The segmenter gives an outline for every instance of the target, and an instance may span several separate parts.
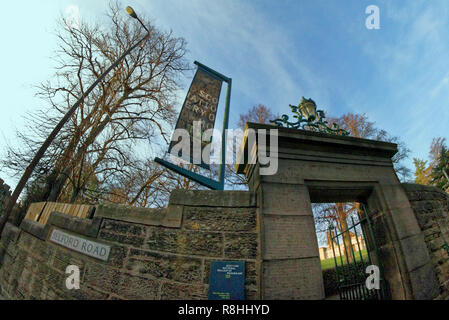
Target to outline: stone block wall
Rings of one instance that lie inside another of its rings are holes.
[[[19,228],[7,223],[0,240],[0,296],[7,299],[207,299],[210,262],[216,260],[242,260],[246,262],[246,299],[273,298],[299,298],[296,292],[319,292],[321,280],[309,273],[301,273],[297,270],[310,270],[319,264],[319,258],[311,255],[306,249],[317,246],[315,238],[304,238],[304,234],[298,234],[296,239],[285,238],[286,232],[298,232],[298,225],[292,222],[310,217],[301,213],[282,211],[282,215],[270,211],[281,197],[265,196],[265,200],[259,197],[257,209],[255,193],[243,191],[173,191],[168,208],[164,209],[143,209],[109,205],[97,206],[93,219],[81,219],[53,211],[46,226],[30,220],[24,220]],[[439,292],[437,299],[449,299],[449,196],[435,188],[403,183],[403,188],[412,208],[425,244],[424,251],[428,250],[429,268],[434,269],[438,280]],[[108,261],[99,260],[68,249],[49,241],[50,234],[54,228],[86,239],[109,245],[111,249]],[[67,265],[77,265],[80,269],[81,290],[68,290],[64,283],[68,276],[65,272]],[[265,233],[261,233],[261,214],[266,214]],[[407,257],[408,261],[419,260],[421,256],[416,254]],[[291,287],[292,280],[302,285],[296,289]],[[263,289],[263,277],[270,280]],[[276,286],[276,295],[270,286]],[[426,284],[419,283],[424,291]],[[316,299],[318,293],[309,299]],[[300,298],[308,298],[304,293]],[[261,240],[265,241],[262,249]],[[310,247],[303,247],[306,242]]]
[[[449,299],[449,195],[434,187],[412,184],[403,184],[403,187],[408,197],[422,232],[431,260],[433,266],[437,275],[440,293],[437,299]]]
[[[259,299],[260,267],[257,261],[259,238],[254,194],[250,192],[230,191],[176,191],[171,194],[169,208],[159,210],[112,206],[101,206],[97,208],[93,219],[80,219],[56,212],[52,213],[46,226],[25,219],[19,228],[8,223],[2,235],[0,245],[0,295],[8,299],[208,299],[209,263],[215,260],[244,260],[246,264],[246,299]],[[111,251],[107,262],[95,259],[50,242],[48,238],[53,228],[111,246]],[[65,272],[67,265],[77,265],[80,269],[80,290],[68,290],[64,283],[68,276]]]

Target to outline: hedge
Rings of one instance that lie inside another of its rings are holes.
[[[358,282],[363,282],[366,278],[365,270],[366,266],[366,263],[354,263],[349,265],[339,266],[340,277],[342,277],[342,273],[345,273],[348,281],[353,282],[353,281]],[[325,297],[333,295],[338,294],[338,284],[337,273],[335,268],[328,269],[322,270],[325,293]]]
[[[328,269],[322,270],[325,293],[325,297],[333,295],[338,294],[337,277],[336,269],[335,268],[332,268]]]

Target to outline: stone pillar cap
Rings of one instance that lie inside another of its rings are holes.
[[[278,129],[278,142],[279,149],[296,149],[300,148],[320,152],[327,152],[365,156],[373,156],[381,158],[390,159],[398,152],[397,144],[381,141],[359,138],[348,136],[342,136],[291,128],[280,127],[272,125],[247,122],[242,143],[237,156],[237,163],[235,167],[237,172],[243,174],[248,162],[248,131],[251,129],[256,130],[263,129],[267,130],[267,150],[269,150],[269,130]],[[258,144],[257,137],[256,144]]]

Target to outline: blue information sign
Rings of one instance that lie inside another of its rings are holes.
[[[245,261],[212,261],[210,267],[209,292],[209,300],[244,300],[245,292],[244,280],[245,280]]]

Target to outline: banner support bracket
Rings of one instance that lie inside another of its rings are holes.
[[[204,176],[200,175],[169,162],[158,157],[153,160],[158,164],[162,165],[168,169],[173,171],[200,184],[213,190],[223,190],[222,183],[218,181],[213,180]]]

